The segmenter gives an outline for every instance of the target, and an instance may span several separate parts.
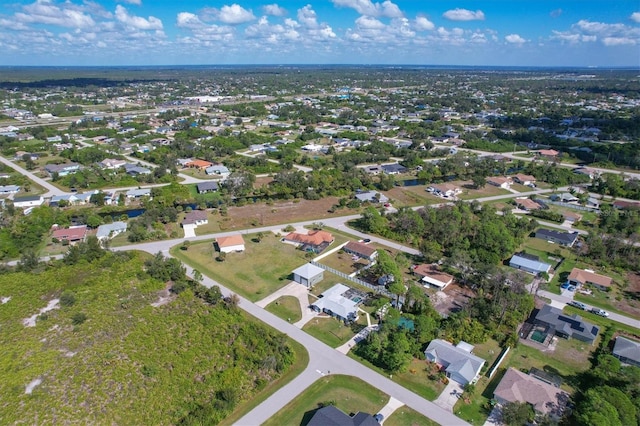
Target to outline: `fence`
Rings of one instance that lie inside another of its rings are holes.
[[[498,369],[504,360],[506,356],[509,352],[510,351],[510,347],[506,347],[491,369],[488,373],[488,378],[491,379]]]
[[[313,261],[309,261],[313,265],[322,268],[322,269],[332,273],[359,285],[370,289],[376,293],[382,294],[391,298],[395,297],[382,286],[377,286],[351,276],[345,273],[332,268],[320,263]]]
[[[563,207],[565,207],[577,210],[593,212],[599,213],[601,211],[598,209],[574,204],[556,201],[545,201],[545,203],[551,204]]]

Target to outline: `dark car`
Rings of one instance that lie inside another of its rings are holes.
[[[577,301],[571,301],[567,303],[570,306],[572,306],[582,310],[586,310],[586,308],[587,308],[585,304]]]

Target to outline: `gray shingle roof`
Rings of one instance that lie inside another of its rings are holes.
[[[433,339],[425,351],[427,357],[444,366],[448,373],[456,373],[463,377],[470,383],[475,378],[485,362],[484,360],[459,347],[454,346],[450,343],[440,339]]]
[[[616,339],[613,351],[613,354],[631,360],[635,361],[636,363],[640,363],[640,343],[626,338],[619,335]]]

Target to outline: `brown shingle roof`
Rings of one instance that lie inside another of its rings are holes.
[[[568,277],[569,280],[576,281],[584,284],[589,283],[595,284],[604,287],[610,287],[613,281],[612,278],[592,272],[576,268],[573,268],[571,272]]]
[[[376,251],[376,248],[366,244],[358,242],[350,241],[344,247],[344,249],[370,258]]]
[[[236,234],[238,235],[234,235],[225,237],[220,237],[216,238],[216,243],[217,243],[219,247],[226,247],[240,245],[244,245],[244,241],[242,236],[240,234]]]
[[[450,283],[454,278],[452,275],[446,273],[439,270],[437,265],[433,264],[422,264],[414,266],[413,273],[421,277],[428,277],[432,279],[440,282],[446,284]]]
[[[285,240],[290,241],[297,242],[302,244],[319,245],[326,242],[330,243],[334,241],[334,238],[332,234],[328,232],[320,230],[316,230],[314,231],[310,231],[306,234],[304,234],[293,232],[285,236]]]
[[[569,399],[568,393],[564,391],[527,374],[521,372],[513,368],[509,368],[496,388],[494,392],[495,397],[511,402],[526,402],[532,404],[537,412],[551,414],[557,417],[561,415],[564,408]]]

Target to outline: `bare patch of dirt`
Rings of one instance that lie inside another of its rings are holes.
[[[172,282],[168,282],[164,289],[158,292],[158,299],[150,305],[154,307],[159,307],[165,305],[169,303],[175,299],[175,295],[170,291],[172,286]]]
[[[631,272],[628,272],[626,276],[629,285],[621,291],[623,298],[622,300],[616,302],[616,307],[623,312],[631,314],[631,316],[636,317],[640,316],[640,274]]]
[[[431,299],[435,309],[442,315],[446,316],[459,311],[468,304],[471,298],[475,297],[475,293],[471,290],[465,287],[463,287],[455,283],[452,283],[443,290],[445,291],[439,291],[434,294]]]

